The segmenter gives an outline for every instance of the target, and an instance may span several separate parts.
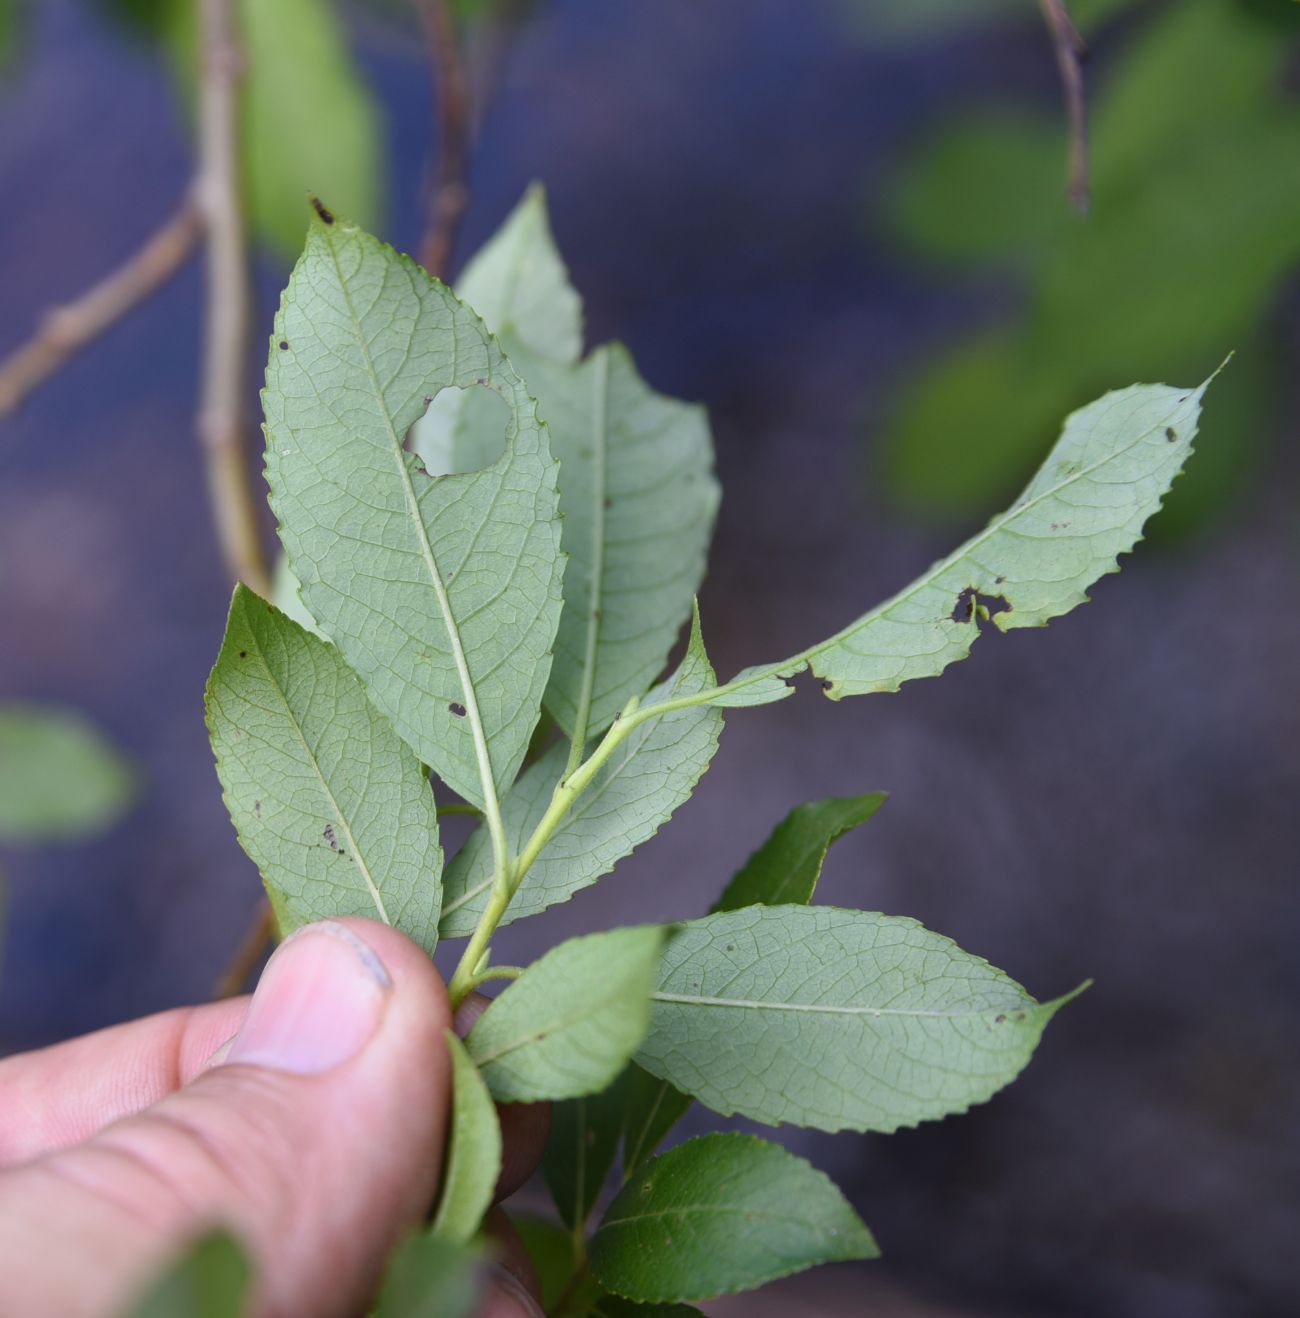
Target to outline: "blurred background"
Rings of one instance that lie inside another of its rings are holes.
[[[703,607],[715,662],[724,673],[822,637],[908,580],[1012,497],[1073,407],[1131,381],[1197,382],[1237,350],[1210,396],[1195,459],[1138,553],[1079,610],[1045,630],[988,637],[942,680],[838,707],[810,695],[732,716],[712,771],[669,829],[574,902],[506,931],[506,958],[527,957],[578,930],[700,913],[782,814],[804,799],[887,788],[888,806],[831,852],[820,897],[921,918],[1047,998],[1092,975],[1097,985],[1058,1020],[1021,1081],[970,1115],[888,1138],[782,1133],[844,1184],[883,1245],[882,1263],[825,1271],[713,1309],[718,1313],[1266,1318],[1300,1313],[1300,908],[1295,895],[1300,838],[1300,560],[1296,476],[1300,383],[1300,7],[1292,0],[1079,0],[1070,8],[1091,49],[1092,208],[1084,219],[1065,202],[1066,129],[1053,50],[1033,0],[558,0],[498,7],[481,0],[460,9],[479,106],[455,271],[536,178],[546,182],[556,234],[588,309],[589,343],[622,338],[655,388],[708,404],[725,495]],[[194,260],[0,422],[0,849],[8,887],[0,1045],[17,1050],[209,994],[256,911],[260,885],[224,813],[202,722],[202,686],[221,637],[230,584],[215,547],[193,431],[203,282]],[[132,253],[176,206],[190,178],[193,26],[188,0],[0,0],[0,354]],[[244,0],[249,200],[256,247],[254,366],[301,232],[307,186],[408,251],[418,245],[436,152],[435,92],[422,35],[401,1]]]

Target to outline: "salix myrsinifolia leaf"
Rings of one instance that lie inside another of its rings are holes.
[[[902,682],[935,675],[968,653],[984,621],[1002,630],[1043,625],[1089,599],[1086,592],[1101,575],[1118,570],[1118,556],[1131,550],[1190,454],[1207,381],[1195,389],[1141,384],[1110,393],[1071,415],[1043,466],[1012,506],[905,589],[827,640],[781,662],[747,668],[720,689],[714,703],[729,707],[766,703],[791,694],[787,681],[808,668],[830,698],[898,689]]]
[[[664,954],[655,990],[650,1030],[636,1054],[639,1065],[724,1115],[738,1113],[773,1125],[787,1123],[827,1130],[890,1131],[965,1110],[1009,1083],[1028,1062],[1048,1021],[1068,998],[1039,1004],[1005,974],[910,919],[835,907],[751,906],[678,924]]]
[[[617,862],[651,837],[690,796],[717,749],[722,723],[720,711],[694,706],[655,718],[634,730],[575,803],[521,883],[501,923],[524,918],[567,900],[614,868]],[[489,898],[492,881],[492,854],[487,830],[480,827],[448,866],[441,933],[447,937],[469,936]],[[540,821],[566,768],[568,748],[560,742],[522,775],[502,804],[506,833],[511,847],[519,850]],[[676,672],[647,696],[642,708],[709,689],[716,679],[704,648],[697,616],[685,654]]]
[[[581,362],[581,308],[551,234],[543,194],[533,188],[469,266],[458,289],[499,337],[548,424],[553,452],[559,461],[564,550],[568,555],[564,608],[545,702],[561,727],[582,744],[608,726],[629,697],[643,693],[663,668],[701,582],[720,493],[712,472],[712,445],[705,411],[650,390],[622,345],[603,345]],[[417,449],[433,470],[462,471],[481,465],[492,444],[492,417],[474,413],[469,394],[416,425]]]
[[[502,1164],[502,1135],[495,1107],[482,1077],[462,1042],[450,1029],[444,1035],[452,1060],[452,1106],[450,1130],[444,1157],[443,1183],[432,1225],[433,1233],[464,1244],[475,1236],[491,1203]]]
[[[802,1158],[754,1136],[731,1132],[692,1139],[640,1167],[608,1208],[591,1243],[591,1269],[602,1284],[624,1297],[647,1303],[699,1299],[756,1288],[766,1282],[826,1262],[873,1258],[879,1252],[869,1231],[831,1180]]]
[[[558,945],[532,965],[503,991],[473,1027],[465,1043],[497,1101],[526,1102],[572,1098],[600,1092],[618,1076],[645,1035],[650,1015],[650,998],[664,940],[664,929],[642,925],[575,938]]]
[[[227,806],[242,845],[260,870],[283,933],[320,918],[361,914],[396,926],[431,952],[436,945],[441,893],[442,858],[434,799],[420,762],[367,700],[362,686],[337,649],[311,634],[242,585],[233,596],[225,638],[206,692],[208,727]]]
[[[320,206],[276,317],[265,390],[268,480],[283,542],[307,610],[363,681],[371,699],[420,758],[466,799],[482,807],[514,779],[537,720],[561,608],[557,469],[527,390],[477,316],[407,259]],[[407,431],[434,395],[447,386],[491,389],[509,408],[504,454],[484,471],[432,478],[403,446]]]

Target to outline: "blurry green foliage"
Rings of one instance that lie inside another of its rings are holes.
[[[225,1231],[214,1231],[183,1251],[139,1300],[126,1311],[122,1318],[237,1318],[244,1313],[251,1280],[251,1268],[242,1247]]]
[[[1157,526],[1164,534],[1185,530],[1221,503],[1246,472],[1276,409],[1280,368],[1267,326],[1280,286],[1300,259],[1300,110],[1285,84],[1285,69],[1296,57],[1300,7],[1291,0],[1177,0],[1155,8],[1128,38],[1093,65],[1092,116],[1093,212],[1087,220],[1075,216],[1063,202],[1064,128],[1059,116],[1038,109],[992,108],[946,121],[901,175],[889,223],[900,244],[947,277],[955,271],[1010,277],[1025,291],[1022,305],[929,361],[905,384],[885,425],[885,473],[892,493],[917,512],[960,517],[994,508],[1053,441],[1059,416],[1124,378],[1167,379],[1201,375],[1233,348],[1239,353],[1205,414],[1199,461],[1176,487]]]
[[[254,232],[282,258],[292,261],[301,249],[306,228],[305,196],[313,191],[367,228],[378,227],[387,165],[380,111],[350,52],[346,32],[333,0],[239,0],[240,42],[244,61],[242,150],[247,203]],[[111,13],[139,33],[160,43],[169,55],[184,102],[193,107],[196,61],[196,7],[192,0],[100,0]]]
[[[952,35],[996,21],[1038,14],[1037,0],[841,0],[852,22],[875,41],[904,41],[941,33]],[[1085,34],[1118,11],[1135,6],[1135,0],[1070,0],[1069,11],[1077,28]]]
[[[118,753],[90,723],[73,711],[32,705],[7,704],[0,707],[0,844],[74,840],[95,834],[113,823],[130,803],[135,791],[135,774]]]

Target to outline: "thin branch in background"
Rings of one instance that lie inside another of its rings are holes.
[[[221,999],[236,996],[245,991],[249,981],[275,938],[276,924],[269,901],[261,900],[258,905],[253,922],[237,948],[229,964],[214,988],[214,998]]]
[[[1069,131],[1067,194],[1074,209],[1083,215],[1088,212],[1090,201],[1089,153],[1086,97],[1082,64],[1088,53],[1087,47],[1071,20],[1064,0],[1038,0],[1051,36],[1060,75],[1067,114]]]
[[[197,428],[206,466],[210,499],[221,554],[232,575],[265,597],[271,592],[245,449],[247,426],[245,406],[251,312],[248,249],[240,182],[238,88],[242,62],[237,44],[232,0],[200,0],[199,13],[201,39],[196,194],[206,226],[206,289],[200,397]]]
[[[196,249],[204,227],[199,208],[191,190],[174,213],[124,263],[73,301],[51,309],[43,318],[35,335],[0,363],[0,419],[15,413],[27,397],[70,359],[164,285],[180,269]]]
[[[438,167],[428,206],[428,219],[420,247],[420,261],[432,276],[445,278],[458,231],[469,202],[467,179],[470,154],[471,112],[469,89],[456,22],[449,0],[415,0],[427,41],[430,64],[434,73],[438,142]]]

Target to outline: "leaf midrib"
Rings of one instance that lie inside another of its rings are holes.
[[[895,1016],[934,1019],[961,1019],[974,1018],[1000,1013],[1010,1014],[1017,1011],[1028,1012],[1040,1004],[1031,1002],[1015,1007],[993,1007],[970,1011],[938,1011],[857,1006],[844,1006],[767,1001],[741,998],[720,998],[701,995],[685,995],[656,991],[651,993],[651,1000],[682,1005],[737,1008],[751,1010],[771,1010],[801,1012],[816,1014],[885,1017]]]
[[[259,642],[255,651],[268,680],[281,700],[290,725],[293,729],[324,794],[349,845],[357,867],[365,882],[382,922],[391,926],[393,922],[388,913],[383,898],[364,858],[360,845],[319,764],[317,757],[308,742],[286,693],[273,672]]]
[[[1130,452],[1167,423],[1169,415],[1143,432],[1124,448],[1115,450],[1023,503],[1017,503],[990,522],[988,526],[939,561],[903,591],[884,602],[827,639],[783,661],[763,666],[739,679],[734,679],[716,690],[737,691],[766,678],[788,675],[789,671],[807,664],[836,645],[861,631],[897,605],[913,598],[953,565],[966,558],[995,534],[1005,529],[1021,516],[1045,500],[1054,497]]]
[[[609,352],[603,350],[596,355],[593,388],[593,432],[594,458],[592,544],[592,564],[586,621],[586,639],[583,674],[573,732],[574,747],[585,747],[595,682],[596,662],[601,626],[605,545],[605,496],[607,480],[608,432]]]
[[[461,685],[474,743],[485,806],[496,808],[495,782],[475,688],[473,684],[459,631],[423,519],[404,455],[403,445],[387,403],[359,317],[340,263],[331,230],[327,228],[326,240],[335,268],[339,285],[355,329],[356,338],[379,410],[389,435],[410,518],[417,529],[422,554],[444,621]]]

